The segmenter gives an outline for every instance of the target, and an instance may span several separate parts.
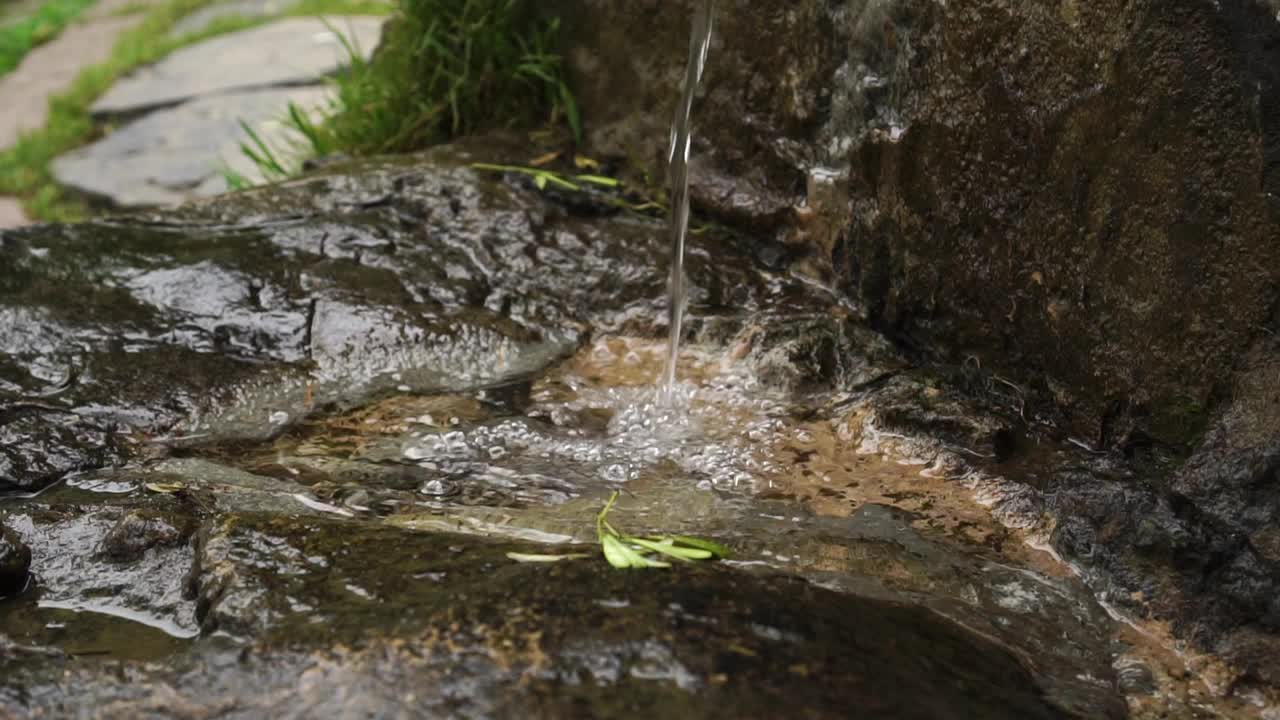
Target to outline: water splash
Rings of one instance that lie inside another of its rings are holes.
[[[429,470],[504,486],[519,494],[574,496],[595,487],[611,488],[622,483],[676,480],[704,489],[752,493],[783,471],[770,457],[790,436],[783,425],[788,406],[764,394],[751,366],[722,367],[719,357],[699,349],[686,353],[690,377],[672,390],[674,406],[665,404],[654,384],[660,376],[666,348],[657,342],[603,337],[568,366],[534,384],[524,415],[416,433],[401,439],[391,454],[377,459],[402,458]],[[447,478],[438,485],[420,490],[423,495],[446,495],[451,489]]]
[[[668,163],[668,177],[670,193],[670,215],[669,219],[672,253],[669,289],[669,320],[670,334],[668,355],[661,395],[669,404],[675,400],[676,368],[682,331],[683,316],[687,299],[683,266],[689,216],[688,175],[692,130],[691,119],[693,102],[701,82],[707,59],[712,33],[715,0],[702,0],[695,12],[691,34],[690,52],[681,100],[672,125]]]

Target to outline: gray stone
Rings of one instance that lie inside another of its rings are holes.
[[[169,32],[169,37],[175,39],[204,31],[217,21],[224,18],[239,17],[250,18],[279,15],[288,4],[279,0],[232,0],[228,2],[221,2],[204,7],[188,15],[175,24]]]
[[[137,25],[138,17],[111,17],[96,21],[78,23],[64,30],[56,39],[31,51],[17,68],[0,78],[0,149],[7,148],[17,142],[23,133],[35,131],[46,123],[50,98],[66,91],[83,68],[106,61],[118,36]]]
[[[202,8],[186,16],[174,25],[169,32],[169,38],[177,39],[204,31],[223,18],[239,17],[244,18],[255,18],[281,15],[292,3],[285,0],[225,0]],[[393,6],[389,1],[387,7],[389,12]]]
[[[214,38],[175,52],[157,64],[141,69],[118,83],[91,107],[94,116],[127,114],[175,104],[203,95],[277,86],[311,84],[340,68],[347,61],[347,50],[335,30],[348,38],[366,58],[378,42],[383,18],[352,16],[327,21],[309,18],[281,20],[255,29]]]
[[[19,227],[28,224],[28,220],[19,201],[15,198],[9,197],[0,197],[0,230]]]
[[[298,88],[264,89],[201,98],[170,109],[158,111],[129,124],[97,142],[59,157],[53,164],[53,174],[60,184],[93,196],[105,198],[118,207],[171,205],[194,197],[215,195],[228,190],[224,174],[227,169],[255,181],[262,179],[252,161],[241,151],[240,144],[248,139],[240,123],[248,124],[280,156],[291,155],[290,146],[302,140],[282,121],[291,102],[313,114],[326,103],[331,91],[318,85]]]

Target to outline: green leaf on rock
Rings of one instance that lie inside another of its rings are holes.
[[[671,543],[657,542],[640,538],[628,537],[626,541],[645,549],[687,561],[711,559],[715,555],[711,552],[703,549],[681,547]]]
[[[625,548],[615,536],[611,534],[605,534],[600,537],[600,541],[602,546],[604,555],[609,564],[616,568],[625,569],[632,567],[632,563],[630,557]]]
[[[609,523],[607,517],[617,500],[619,493],[615,491],[597,517],[597,536],[606,559],[612,567],[621,569],[634,568],[670,568],[670,563],[655,559],[649,554],[666,556],[688,562],[727,557],[730,551],[725,546],[706,540],[684,536],[658,536],[640,537],[630,536],[620,532]]]
[[[707,551],[716,557],[722,559],[730,557],[731,553],[729,548],[721,544],[700,538],[679,535],[669,537],[675,544]]]

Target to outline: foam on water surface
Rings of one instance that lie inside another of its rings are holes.
[[[403,457],[431,468],[458,462],[492,462],[519,468],[530,458],[550,463],[576,477],[588,476],[606,484],[623,484],[657,472],[706,489],[756,491],[780,470],[769,458],[771,446],[784,440],[785,405],[767,396],[748,367],[723,363],[717,356],[694,349],[682,358],[689,377],[666,392],[655,384],[663,370],[664,346],[634,339],[609,338],[599,340],[557,372],[537,382],[530,393],[530,405],[522,416],[445,432],[421,433],[404,446]]]

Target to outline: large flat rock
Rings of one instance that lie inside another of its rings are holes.
[[[352,16],[325,20],[312,18],[280,20],[248,31],[217,37],[175,52],[158,63],[139,70],[118,83],[91,107],[94,116],[131,114],[178,103],[200,96],[259,88],[311,84],[340,68],[347,60],[347,50],[340,36],[345,36],[366,58],[377,44],[383,18]]]
[[[92,196],[104,198],[118,207],[164,206],[196,197],[215,195],[228,190],[223,171],[230,170],[257,181],[253,164],[243,153],[240,146],[248,137],[240,123],[250,125],[261,139],[280,153],[287,154],[292,143],[302,140],[282,121],[291,102],[310,112],[326,104],[331,91],[321,85],[244,91],[201,98],[149,114],[94,143],[61,156],[53,164],[53,174],[60,184]]]

